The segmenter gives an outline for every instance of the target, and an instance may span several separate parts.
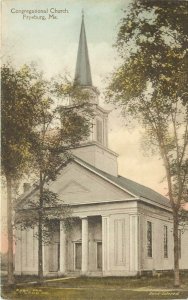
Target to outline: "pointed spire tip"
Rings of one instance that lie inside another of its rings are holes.
[[[78,49],[76,66],[75,75],[75,83],[76,83],[81,86],[92,86],[92,82],[90,66],[89,59],[87,44],[86,34],[85,32],[84,15],[84,11],[82,8],[82,18],[80,36]]]
[[[84,9],[82,9],[82,19],[84,19]]]

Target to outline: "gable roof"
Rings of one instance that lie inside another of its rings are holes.
[[[141,200],[144,201],[150,200],[154,204],[158,204],[164,206],[166,206],[168,209],[172,207],[171,206],[168,198],[167,198],[155,191],[150,188],[147,187],[134,181],[119,175],[117,177],[103,171],[93,166],[81,159],[75,156],[72,160],[76,163],[81,166],[100,177],[123,190],[132,196],[137,200]],[[25,202],[26,198],[27,198],[33,194],[39,189],[35,187],[33,187],[27,192],[22,195],[21,196],[16,206],[21,204]]]
[[[95,167],[84,161],[79,158],[75,157],[74,161],[81,165],[86,167],[93,171],[107,180],[110,181],[121,188],[122,188],[134,196],[141,199],[142,200],[146,199],[150,200],[155,203],[166,206],[169,208],[171,207],[170,203],[168,198],[167,198],[155,191],[143,185],[119,175],[117,177],[107,173]]]

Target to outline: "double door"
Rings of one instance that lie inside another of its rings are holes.
[[[56,272],[59,270],[60,252],[60,244],[58,243],[54,243],[49,245],[49,272]]]
[[[76,244],[75,242],[75,269],[77,270],[81,270],[82,262],[82,244],[81,242],[77,242]],[[102,242],[97,242],[97,253],[96,257],[97,263],[97,269],[102,270]]]

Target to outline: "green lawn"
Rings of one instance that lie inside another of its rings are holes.
[[[67,299],[67,300],[78,299],[94,299],[98,300],[102,299],[109,300],[123,299],[127,300],[136,299],[188,299],[188,275],[182,275],[182,284],[180,289],[173,289],[173,277],[168,275],[158,278],[151,277],[133,278],[112,277],[100,278],[82,278],[84,277],[65,279],[66,278],[58,279],[51,279],[46,281],[40,286],[34,284],[24,283],[16,286],[11,290],[7,289],[5,285],[2,290],[2,295],[3,299],[13,300],[22,299],[31,299],[35,300],[44,299],[62,300]],[[21,279],[18,279],[20,284]]]

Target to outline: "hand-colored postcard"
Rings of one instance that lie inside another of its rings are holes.
[[[94,0],[48,0],[44,1],[2,0],[2,27],[1,31],[2,49],[1,80],[1,166],[2,170],[1,209],[1,293],[2,299],[178,299],[188,299],[188,87],[187,83],[188,73],[188,32],[187,28],[188,2],[175,0]]]

